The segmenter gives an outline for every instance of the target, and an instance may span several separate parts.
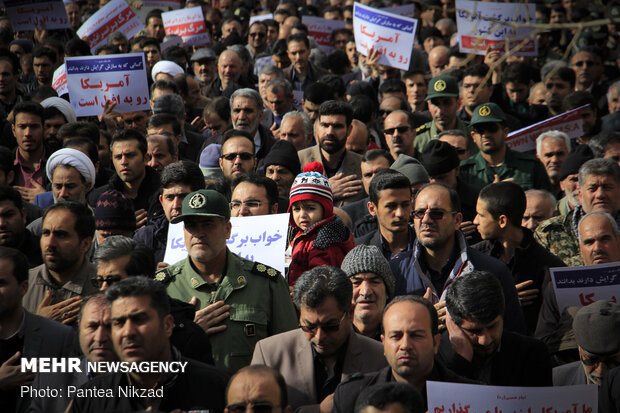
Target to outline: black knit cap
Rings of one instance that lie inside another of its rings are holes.
[[[575,147],[567,157],[561,166],[559,177],[560,180],[564,180],[570,175],[578,173],[580,168],[585,162],[594,158],[593,152],[588,145],[583,144]]]
[[[124,194],[115,190],[109,190],[102,193],[98,199],[94,211],[95,225],[97,230],[118,230],[135,231],[136,225],[134,209],[132,201],[124,196]]]
[[[446,142],[435,139],[429,142],[424,146],[423,150],[419,156],[420,161],[431,177],[444,174],[458,167],[460,163],[457,151],[453,146]]]
[[[290,170],[293,175],[299,174],[301,170],[301,167],[298,155],[294,145],[290,142],[285,140],[278,140],[273,145],[270,151],[263,160],[263,164],[265,168],[270,165],[278,165],[283,166]]]

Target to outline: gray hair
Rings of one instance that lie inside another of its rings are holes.
[[[620,231],[617,223],[613,217],[609,213],[602,211],[593,211],[584,215],[580,220],[578,226],[578,236],[579,244],[582,244],[581,230],[581,226],[585,219],[589,217],[594,215],[598,215],[602,216],[608,220],[610,224],[613,234],[616,239],[620,236]]]
[[[242,45],[238,44],[230,46],[229,46],[228,50],[230,50],[234,52],[239,56],[240,60],[246,63],[250,62],[252,59],[251,55],[247,48]]]
[[[84,310],[88,303],[93,302],[101,306],[105,307],[109,307],[109,303],[106,298],[104,292],[97,292],[92,295],[88,296],[83,300],[78,313],[77,321],[78,327],[81,322]]]
[[[578,177],[580,189],[584,187],[586,179],[588,175],[594,175],[598,176],[605,175],[610,175],[619,186],[620,184],[620,167],[613,159],[603,158],[597,158],[586,161],[580,168]]]
[[[180,118],[185,118],[185,106],[181,96],[175,93],[168,93],[158,97],[154,102],[153,109],[153,114],[168,113]]]
[[[108,46],[112,46],[114,41],[120,41],[125,40],[123,41],[128,42],[127,38],[123,33],[119,31],[115,31],[108,36],[107,40],[107,44]]]
[[[557,71],[559,68],[568,66],[568,63],[562,60],[552,60],[544,65],[541,69],[540,71],[541,77],[541,81],[544,82],[551,73]]]
[[[607,100],[610,101],[613,99],[614,94],[618,95],[620,92],[620,79],[609,86],[606,96],[607,96]]]
[[[312,122],[306,113],[299,111],[291,111],[286,113],[282,119],[282,123],[288,118],[298,117],[302,120],[303,126],[303,130],[304,138],[309,138],[307,137],[313,134],[313,126]]]
[[[536,140],[536,153],[541,156],[541,148],[543,140],[547,138],[550,138],[555,141],[564,142],[566,146],[567,150],[567,155],[571,150],[571,142],[569,137],[566,133],[556,130],[551,130],[544,132],[539,135]]]
[[[97,246],[93,258],[95,263],[98,264],[127,255],[131,254],[136,247],[137,243],[132,239],[128,237],[119,235],[109,236],[102,244]]]
[[[301,309],[302,305],[312,309],[316,309],[329,297],[333,297],[336,299],[339,311],[348,312],[351,306],[353,290],[352,283],[346,274],[340,268],[328,266],[317,266],[303,273],[296,281],[293,292],[293,300],[298,309]]]
[[[293,90],[292,85],[287,79],[283,78],[274,78],[268,82],[267,86],[267,90],[271,90],[272,93],[278,93],[282,89],[284,90],[284,94],[288,96],[293,94]]]
[[[453,31],[451,32],[456,32],[457,28],[456,24],[452,19],[448,18],[441,18],[443,19],[439,19],[435,24],[435,26],[438,30],[441,25],[447,25]]]
[[[273,65],[267,65],[263,67],[262,67],[260,71],[259,75],[269,75],[276,74],[278,78],[279,77],[284,77],[284,75],[283,71],[279,68]]]
[[[528,196],[538,196],[547,198],[547,199],[550,203],[552,207],[551,216],[554,212],[557,206],[557,200],[555,196],[550,192],[546,190],[536,189],[531,189],[526,191],[525,190],[526,200]]]
[[[238,89],[231,95],[230,100],[231,113],[232,113],[234,100],[238,97],[242,97],[254,100],[256,103],[258,112],[262,112],[264,108],[262,99],[258,91],[254,89],[248,88],[241,88],[243,89]]]

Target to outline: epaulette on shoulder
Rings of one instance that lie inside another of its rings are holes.
[[[431,126],[427,126],[427,124],[424,124],[416,128],[416,133],[420,133],[425,131],[431,128],[429,127]]]
[[[155,280],[164,283],[167,287],[176,277],[181,269],[180,267],[170,268],[172,267],[167,267],[155,273]]]
[[[263,276],[273,281],[277,281],[277,277],[282,275],[279,271],[274,268],[267,265],[259,262],[255,262],[251,270],[255,274]]]

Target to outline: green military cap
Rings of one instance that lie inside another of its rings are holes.
[[[439,97],[459,97],[459,90],[458,86],[457,81],[454,77],[447,75],[441,75],[431,79],[429,84],[427,97],[424,99],[427,101],[434,98]]]
[[[172,219],[170,223],[177,223],[183,221],[187,217],[195,216],[202,217],[220,217],[229,220],[230,218],[230,210],[229,203],[223,195],[216,191],[203,189],[191,193],[186,196],[182,205],[182,214]]]
[[[475,108],[472,114],[471,120],[469,124],[471,126],[481,123],[501,123],[505,122],[505,115],[503,111],[497,104],[488,102],[480,105]]]

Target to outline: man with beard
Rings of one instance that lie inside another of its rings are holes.
[[[44,135],[43,135],[46,152],[50,154],[62,147],[63,142],[58,138],[58,132],[61,126],[68,123],[76,122],[77,118],[74,110],[71,106],[70,103],[63,99],[58,97],[50,97],[41,102],[44,109],[43,113],[44,125]]]
[[[255,170],[257,162],[255,155],[255,143],[252,139],[251,135],[244,131],[232,129],[224,133],[219,161],[219,165],[226,180],[230,183],[238,175],[251,173]]]
[[[554,190],[553,194],[557,196],[562,193],[559,177],[562,165],[571,150],[571,145],[570,138],[563,132],[555,130],[552,130],[541,133],[536,139],[536,154],[539,160],[543,163]]]
[[[29,202],[33,201],[36,194],[45,191],[44,186],[48,183],[45,174],[45,168],[46,156],[43,140],[43,108],[39,104],[31,102],[22,102],[17,104],[13,110],[14,118],[12,129],[17,142],[15,165],[15,175],[13,184],[25,200]]]
[[[16,248],[26,254],[30,268],[34,267],[42,263],[41,253],[38,238],[33,235],[26,227],[27,214],[25,204],[19,192],[13,188],[8,186],[0,186],[0,245],[4,247]]]
[[[90,278],[96,274],[96,267],[85,258],[92,244],[95,231],[95,224],[93,215],[89,208],[82,204],[74,202],[61,202],[50,206],[43,215],[42,234],[40,243],[44,264],[29,270],[29,288],[24,298],[24,308],[39,315],[67,324],[73,324],[76,320],[83,297],[88,296],[98,290],[91,284]]]
[[[481,188],[497,180],[503,180],[510,179],[523,187],[524,190],[535,188],[553,191],[552,187],[544,167],[537,159],[530,155],[514,151],[508,147],[505,141],[509,130],[504,126],[506,117],[502,109],[494,103],[486,103],[476,107],[473,113],[470,125],[472,129],[471,135],[480,151],[461,164],[460,176],[467,182]]]
[[[217,71],[217,57],[214,51],[208,48],[202,48],[195,51],[190,60],[195,77],[198,81],[201,93],[201,95],[206,96]]]
[[[350,105],[346,103],[332,100],[320,105],[318,123],[315,128],[318,145],[302,150],[298,152],[301,165],[316,161],[323,164],[325,174],[329,179],[334,199],[334,205],[339,207],[364,198],[360,178],[362,156],[354,152],[346,150],[346,139],[350,132],[353,113]]]
[[[447,311],[446,320],[446,331],[442,334],[439,347],[439,359],[449,368],[459,375],[491,385],[502,386],[551,386],[551,364],[545,344],[535,339],[503,329],[505,303],[501,285],[493,274],[482,271],[473,271],[458,278],[447,287],[446,302]]]
[[[579,198],[579,182],[578,178],[579,168],[587,161],[594,158],[591,148],[587,145],[578,145],[566,158],[561,167],[558,178],[560,182],[560,186],[565,196],[559,200],[557,205],[557,209],[560,215],[565,216],[571,212],[580,203]]]
[[[232,95],[230,99],[231,109],[231,118],[233,128],[247,133],[253,139],[254,147],[254,153],[257,161],[262,160],[269,152],[275,142],[275,140],[271,132],[261,124],[264,114],[263,102],[258,92],[253,89],[245,88],[236,90]]]

